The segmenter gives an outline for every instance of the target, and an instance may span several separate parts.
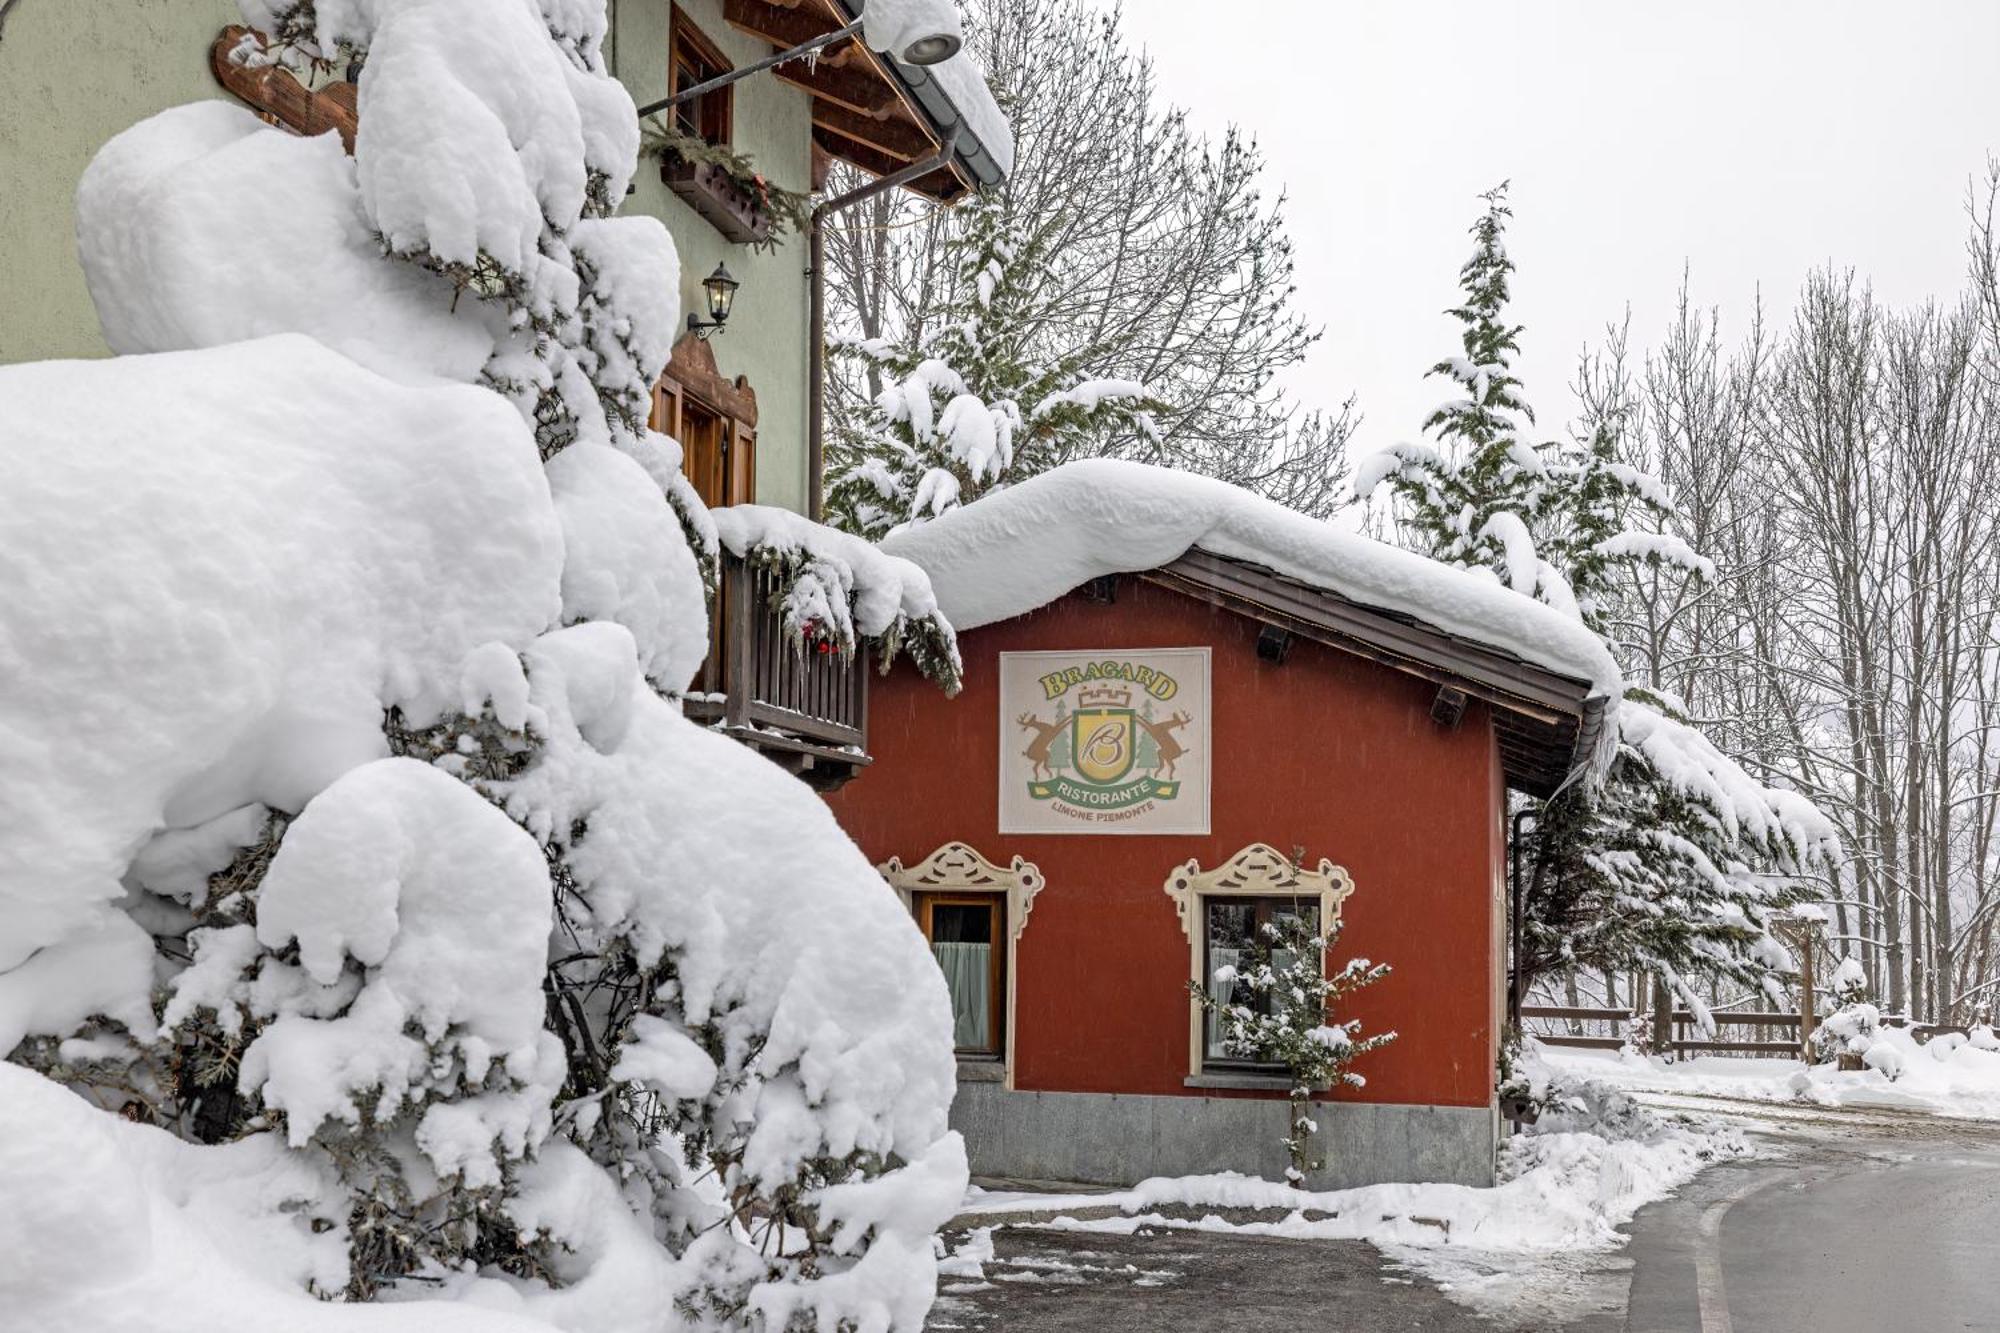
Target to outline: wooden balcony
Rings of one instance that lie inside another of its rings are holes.
[[[711,653],[685,703],[688,717],[711,725],[759,751],[820,790],[832,790],[848,782],[872,761],[866,751],[869,650],[861,644],[851,656],[817,644],[803,644],[787,633],[774,603],[777,590],[773,576],[724,551],[721,560],[720,587],[711,623]]]

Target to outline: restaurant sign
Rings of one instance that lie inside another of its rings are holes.
[[[1000,830],[1009,833],[1202,834],[1209,832],[1210,654],[1207,648],[1157,650],[1003,653],[1000,658],[1001,733]]]

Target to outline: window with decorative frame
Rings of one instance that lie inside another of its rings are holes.
[[[731,72],[734,68],[715,43],[690,21],[677,4],[671,13],[668,96]],[[672,108],[675,129],[713,145],[726,146],[731,142],[733,127],[733,87],[724,87]]]
[[[1354,889],[1348,873],[1324,858],[1308,869],[1301,852],[1289,857],[1267,844],[1253,843],[1209,871],[1193,860],[1175,869],[1162,887],[1172,901],[1190,948],[1188,975],[1217,998],[1252,1004],[1257,999],[1247,986],[1232,981],[1223,995],[1213,977],[1218,967],[1254,964],[1263,946],[1262,927],[1303,915],[1318,931],[1329,931],[1339,923],[1342,905]],[[1188,1080],[1197,1084],[1210,1077],[1277,1076],[1278,1068],[1221,1049],[1218,1026],[1190,996]]]
[[[1019,942],[1036,896],[1045,884],[1037,867],[1017,856],[1006,866],[995,864],[966,843],[951,841],[910,867],[895,857],[877,868],[910,908],[931,947],[952,997],[955,1043],[963,1076],[1012,1080]]]

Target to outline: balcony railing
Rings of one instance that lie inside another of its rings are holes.
[[[779,591],[772,573],[725,551],[721,555],[720,586],[711,626],[711,651],[685,707],[689,717],[709,723],[758,750],[821,789],[838,788],[867,765],[868,649],[860,644],[852,654],[828,651],[788,634],[774,602]]]

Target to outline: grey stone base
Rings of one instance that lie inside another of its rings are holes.
[[[999,1084],[960,1082],[950,1123],[965,1136],[974,1175],[1129,1186],[1147,1177],[1234,1171],[1281,1180],[1288,1161],[1281,1141],[1287,1126],[1288,1104],[1280,1098],[1226,1098],[1011,1091]],[[1493,1183],[1499,1121],[1491,1108],[1334,1102],[1314,1104],[1324,1169],[1309,1179],[1311,1189],[1338,1189],[1397,1181],[1436,1181],[1484,1187]]]

